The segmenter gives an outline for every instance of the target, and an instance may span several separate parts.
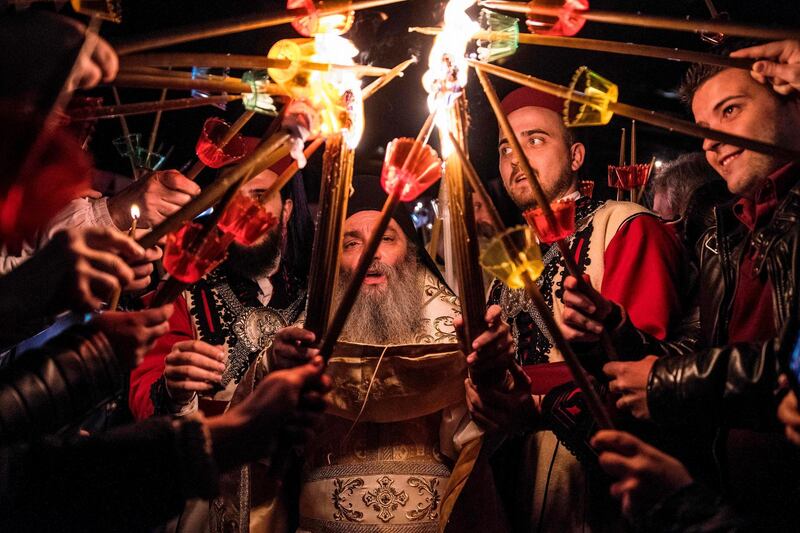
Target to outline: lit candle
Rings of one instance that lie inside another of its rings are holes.
[[[128,237],[134,238],[140,216],[140,207],[135,203],[130,206],[130,215],[132,220],[131,225],[127,233]],[[122,289],[118,288],[112,293],[108,306],[108,311],[115,311],[118,307]]]
[[[128,232],[128,237],[134,237],[137,227],[140,216],[140,209],[138,205],[134,203],[130,208],[130,215],[132,220],[130,228]]]

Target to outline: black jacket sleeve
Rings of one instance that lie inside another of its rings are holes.
[[[730,506],[724,503],[719,495],[696,483],[683,488],[660,502],[633,522],[634,530],[649,533],[701,533],[750,531],[753,527]]]
[[[777,350],[778,340],[762,343],[743,343],[691,353],[660,358],[655,362],[650,374],[647,389],[648,405],[653,422],[662,425],[686,425],[705,426],[709,424],[760,430],[778,427],[776,413],[778,402],[777,387],[778,365]]]
[[[55,432],[63,427],[80,421],[94,408],[113,399],[123,389],[123,371],[105,335],[91,326],[76,326],[52,340],[42,347],[22,354],[12,363],[0,372],[0,445],[6,444]]]

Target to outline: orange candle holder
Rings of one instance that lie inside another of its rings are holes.
[[[223,139],[227,136],[231,126],[227,122],[215,117],[206,120],[196,146],[196,153],[200,161],[208,167],[216,169],[241,159],[247,154],[247,147],[241,135],[235,134],[225,145],[221,146]]]
[[[541,242],[549,244],[566,238],[575,232],[575,199],[560,199],[550,204],[551,209],[554,217],[554,226],[546,217],[543,209],[539,207],[526,210],[523,215],[527,222],[536,232]]]
[[[527,5],[534,7],[558,8],[557,16],[529,13],[526,22],[529,31],[536,34],[560,36],[574,36],[582,29],[587,20],[581,14],[589,9],[589,0],[534,0]]]
[[[399,200],[406,202],[413,200],[442,177],[442,162],[435,150],[428,145],[411,138],[396,138],[388,144],[381,176],[381,185],[387,194],[391,195],[397,185],[404,187]]]
[[[228,206],[218,222],[218,226],[223,233],[230,234],[237,243],[248,246],[254,243],[261,237],[278,224],[278,218],[272,213],[266,210],[265,206],[246,194],[239,191]]]
[[[163,259],[164,268],[172,277],[184,283],[190,284],[198,281],[217,266],[225,259],[227,248],[233,240],[234,235],[212,230],[206,237],[203,243],[198,246],[194,243],[198,235],[205,228],[200,224],[189,221],[176,232],[167,235]]]

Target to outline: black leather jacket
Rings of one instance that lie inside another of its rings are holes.
[[[797,183],[781,202],[769,223],[752,234],[735,218],[731,208],[735,198],[718,190],[719,184],[703,189],[687,221],[686,234],[693,248],[700,274],[698,301],[701,329],[701,344],[708,347],[721,346],[726,342],[741,255],[751,243],[758,250],[757,269],[766,268],[773,288],[775,331],[787,333],[797,309],[798,262],[798,241],[800,237],[800,183]],[[776,379],[779,369],[777,356],[781,343],[779,339],[758,343],[747,343],[704,349],[693,353],[672,355],[659,359],[652,368],[648,384],[648,404],[652,419],[658,424],[734,424],[739,427],[758,428],[775,423]]]

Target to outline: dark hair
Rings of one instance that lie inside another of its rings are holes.
[[[663,165],[650,180],[647,190],[647,198],[652,207],[653,197],[657,191],[664,191],[666,195],[668,204],[672,212],[683,215],[691,197],[698,188],[707,183],[722,179],[707,163],[704,152],[695,152],[681,155],[675,159]]]
[[[701,85],[727,68],[714,65],[696,63],[691,65],[685,74],[679,89],[678,93],[682,102],[690,107],[695,93]],[[748,39],[727,39],[721,44],[713,47],[708,51],[714,55],[723,56],[728,56],[730,53],[740,49],[751,47],[761,43],[760,41]]]
[[[292,200],[293,206],[292,213],[287,226],[287,238],[284,250],[282,250],[281,270],[288,282],[291,278],[305,286],[310,266],[310,260],[314,231],[314,224],[309,207],[302,174],[298,172],[280,191],[282,201]]]

